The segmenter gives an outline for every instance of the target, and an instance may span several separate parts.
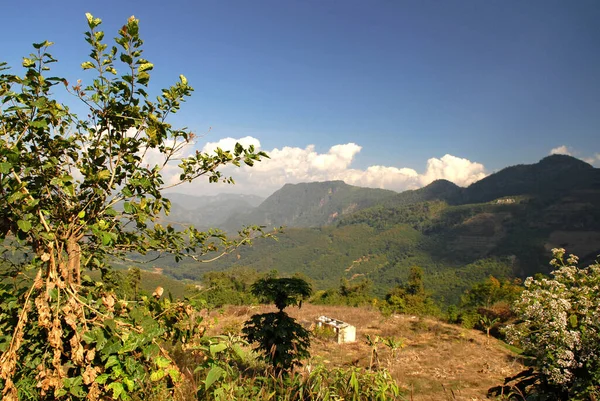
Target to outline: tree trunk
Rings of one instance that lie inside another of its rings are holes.
[[[79,285],[81,276],[80,269],[80,264],[81,250],[80,246],[78,242],[74,237],[70,237],[67,241],[66,245],[67,247],[68,266],[69,284],[74,284]]]

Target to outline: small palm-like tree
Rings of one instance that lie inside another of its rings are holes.
[[[490,331],[493,326],[499,321],[499,318],[497,318],[491,319],[489,316],[485,315],[481,317],[480,322],[480,323],[485,330],[488,338],[490,337]]]
[[[300,360],[310,357],[309,351],[310,345],[310,333],[282,310],[289,306],[301,306],[303,300],[308,298],[312,292],[310,285],[304,280],[299,278],[278,278],[268,277],[259,280],[252,285],[252,293],[263,301],[273,302],[279,311],[275,313],[255,314],[246,322],[242,331],[248,342],[257,344],[262,359],[270,363],[278,374],[287,374],[295,366],[300,364]]]
[[[369,347],[371,347],[371,355],[370,359],[369,368],[371,371],[374,363],[374,361],[377,365],[379,364],[378,351],[377,346],[380,341],[380,340],[379,336],[377,336],[371,337],[368,333],[366,336],[366,342]]]
[[[397,351],[405,347],[404,340],[406,339],[402,338],[386,337],[383,341],[384,345],[385,345],[390,349],[391,353],[391,360],[395,360],[396,358]]]

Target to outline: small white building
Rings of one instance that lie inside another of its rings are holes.
[[[356,341],[356,327],[342,321],[324,316],[320,316],[317,320],[317,326],[321,327],[324,325],[331,327],[336,331],[337,344],[347,343]]]

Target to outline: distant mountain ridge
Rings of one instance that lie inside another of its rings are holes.
[[[437,180],[422,188],[398,193],[388,190],[353,186],[340,181],[333,181],[287,184],[265,199],[253,195],[223,194],[212,196],[199,196],[171,193],[165,195],[172,201],[172,213],[168,220],[193,224],[201,228],[215,227],[234,231],[245,225],[263,225],[269,227],[318,227],[334,223],[344,216],[372,206],[396,207],[438,200],[454,205],[488,202],[505,197],[526,195],[533,196],[550,196],[584,188],[600,188],[600,170],[583,161],[567,155],[551,155],[534,164],[510,166],[490,175],[464,188],[444,179]]]
[[[548,195],[591,187],[600,188],[600,170],[581,160],[567,155],[552,155],[544,158],[537,163],[528,165],[518,165],[505,168],[467,187],[464,191],[462,203],[470,203],[487,202],[502,197],[520,195]]]
[[[167,216],[162,216],[167,222],[175,223],[192,224],[198,228],[205,229],[219,226],[234,214],[249,211],[261,204],[265,199],[256,195],[236,194],[220,194],[212,196],[199,196],[177,193],[167,193],[163,195],[171,201],[171,213]]]
[[[465,188],[460,187],[448,180],[437,180],[422,188],[415,190],[403,191],[383,204],[386,206],[398,206],[433,200],[442,200],[454,205],[487,202],[509,196],[531,195],[548,196],[580,189],[591,188],[600,189],[600,170],[583,161],[567,155],[550,155],[536,163],[527,165],[523,164],[505,168],[482,179]]]
[[[600,170],[572,157],[559,155],[547,157],[536,163],[505,168],[466,188],[462,188],[446,180],[439,180],[419,189],[400,193],[350,186],[340,181],[286,185],[255,208],[241,215],[250,224],[276,224],[289,226],[278,236],[279,241],[257,239],[255,246],[242,248],[210,265],[165,264],[165,273],[175,277],[198,279],[203,271],[227,269],[233,267],[250,267],[262,271],[276,269],[285,275],[300,273],[312,279],[316,287],[322,289],[336,287],[342,278],[354,282],[369,278],[377,295],[384,295],[388,289],[406,279],[411,266],[421,266],[425,272],[424,281],[437,299],[456,302],[465,288],[492,275],[496,277],[525,277],[540,272],[549,273],[550,248],[561,247],[581,257],[583,264],[593,260],[600,251]],[[238,224],[244,219],[229,222]]]
[[[228,228],[233,228],[241,225],[256,224],[271,227],[285,226],[294,227],[314,227],[329,224],[341,216],[376,204],[397,194],[389,190],[358,187],[346,184],[342,181],[319,182],[294,184],[287,184],[270,196],[256,208],[250,211],[232,216],[224,225]]]

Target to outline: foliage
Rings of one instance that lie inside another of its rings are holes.
[[[98,284],[94,287],[83,287],[78,294],[64,295],[61,320],[53,319],[51,306],[59,301],[60,291],[51,291],[48,296],[38,296],[35,300],[35,307],[27,315],[34,324],[22,323],[27,330],[19,339],[19,363],[15,364],[13,373],[15,393],[4,398],[51,400],[58,399],[101,399],[103,394],[109,394],[115,399],[140,399],[162,389],[171,393],[182,375],[164,348],[170,342],[192,342],[200,333],[198,325],[202,318],[188,305],[178,302],[174,303],[169,300],[144,297],[138,302],[131,302],[115,299],[111,293],[105,293]],[[0,347],[5,355],[15,341],[11,334],[22,313],[23,299],[33,292],[22,286],[17,291],[5,284],[0,284],[0,326],[3,334],[0,339]],[[39,274],[32,288],[43,285]],[[9,388],[10,378],[3,383],[4,392]],[[148,381],[154,383],[154,389],[146,387]],[[39,340],[48,337],[47,343]]]
[[[474,284],[472,288],[463,293],[456,316],[450,321],[453,323],[460,323],[466,328],[471,328],[478,326],[484,330],[489,335],[491,329],[496,325],[501,325],[515,318],[511,305],[518,299],[523,289],[520,279],[505,279],[501,281],[491,275],[484,281]]]
[[[300,365],[300,361],[309,357],[310,339],[310,333],[293,319],[283,312],[255,314],[246,322],[242,330],[247,341],[251,343],[256,343],[261,353],[261,358],[272,364],[276,371],[283,373],[289,371],[292,367]]]
[[[24,76],[3,73],[0,78],[0,240],[6,245],[15,246],[30,257],[23,259],[19,273],[36,278],[17,288],[1,287],[0,386],[4,400],[32,399],[142,399],[155,391],[151,387],[172,389],[181,374],[164,347],[166,341],[186,342],[196,335],[195,314],[189,305],[149,299],[139,304],[117,299],[108,286],[88,280],[82,273],[85,268],[109,271],[105,261],[108,255],[123,257],[131,253],[166,252],[174,254],[177,260],[187,256],[198,259],[212,251],[222,254],[250,241],[253,230],[245,228],[234,241],[215,229],[204,233],[190,226],[181,231],[154,222],[160,214],[169,212],[170,202],[161,195],[163,189],[204,176],[211,182],[234,182],[219,172],[221,165],[251,165],[267,155],[237,144],[233,150],[217,149],[214,154],[200,153],[182,159],[180,151],[194,139],[194,134],[184,129],[175,129],[166,121],[170,115],[177,112],[192,90],[184,76],[174,86],[162,90],[154,102],[147,91],[153,65],[143,57],[138,20],[132,16],[119,31],[113,47],[103,42],[100,19],[86,14],[89,29],[84,38],[91,47],[90,59],[81,64],[82,69],[96,71],[91,85],[83,86],[79,81],[71,87],[65,79],[46,75],[50,65],[56,61],[48,52],[51,42],[34,43],[35,52],[23,60]],[[52,97],[62,85],[88,109],[87,118],[80,118]],[[177,182],[165,184],[162,175],[164,169],[176,162],[180,172]],[[163,157],[159,164],[147,166],[144,156],[150,153]],[[134,296],[139,295],[139,280],[134,273],[131,278]],[[148,379],[156,385],[147,387]]]
[[[391,352],[390,353],[391,362],[395,361],[396,357],[397,351],[400,350],[406,346],[404,338],[385,337],[383,340],[384,345],[389,348]]]
[[[203,399],[217,401],[240,400],[264,400],[273,399],[281,401],[320,401],[343,400],[366,401],[391,401],[400,399],[401,391],[397,384],[386,370],[370,371],[354,367],[349,369],[339,368],[330,368],[323,365],[316,365],[309,370],[289,376],[285,375],[274,376],[266,374],[258,374],[246,375],[227,366],[223,366],[219,379],[212,384],[213,388],[210,392],[201,391]]]
[[[345,214],[371,206],[396,195],[394,191],[372,188],[365,188],[348,185],[341,181],[330,181],[328,182],[319,182],[292,184],[287,184],[269,197],[255,209],[247,213],[235,215],[226,222],[226,227],[237,227],[243,224],[262,224],[273,227],[285,226],[290,227],[317,227],[329,224]]]
[[[385,296],[386,303],[384,307],[389,309],[394,312],[399,313],[419,315],[438,315],[439,311],[428,293],[425,291],[423,283],[423,270],[417,266],[413,266],[406,284],[396,287]]]
[[[506,279],[501,281],[491,275],[489,278],[482,282],[474,284],[472,288],[466,291],[461,298],[460,307],[464,309],[482,308],[491,309],[495,305],[499,303],[514,303],[519,297],[523,289],[520,279]]]
[[[288,306],[293,305],[301,306],[302,300],[308,298],[312,291],[310,285],[305,281],[299,278],[278,278],[268,277],[258,280],[252,287],[252,293],[256,296],[274,302],[279,311],[275,313],[255,314],[246,322],[242,331],[249,342],[257,344],[262,358],[272,364],[276,372],[285,373],[295,366],[300,365],[299,361],[309,357],[310,339],[310,333],[282,310]]]
[[[373,299],[372,293],[373,281],[366,279],[352,283],[348,280],[343,278],[338,289],[331,289],[318,293],[311,299],[311,303],[325,305],[343,305],[356,307],[370,304]]]
[[[256,281],[261,275],[253,269],[236,268],[231,270],[223,272],[208,272],[203,277],[203,283],[205,288],[199,291],[199,295],[205,299],[209,308],[220,307],[224,305],[236,305],[251,304],[256,302],[256,298],[251,292],[251,284]]]
[[[553,278],[534,279],[529,277],[525,282],[525,289],[515,306],[520,323],[507,327],[507,335],[511,342],[523,349],[525,354],[534,357],[533,365],[539,374],[541,385],[538,391],[553,394],[559,399],[596,399],[600,394],[600,321],[598,317],[600,313],[600,264],[596,263],[584,268],[577,267],[578,258],[571,254],[565,261],[565,249],[553,249],[554,258],[550,264],[557,269],[552,272]]]
[[[268,277],[257,280],[252,286],[252,293],[258,298],[268,302],[273,302],[280,312],[288,306],[297,306],[301,307],[303,300],[311,296],[312,290],[309,284],[303,279],[294,277],[290,278],[276,278]]]

